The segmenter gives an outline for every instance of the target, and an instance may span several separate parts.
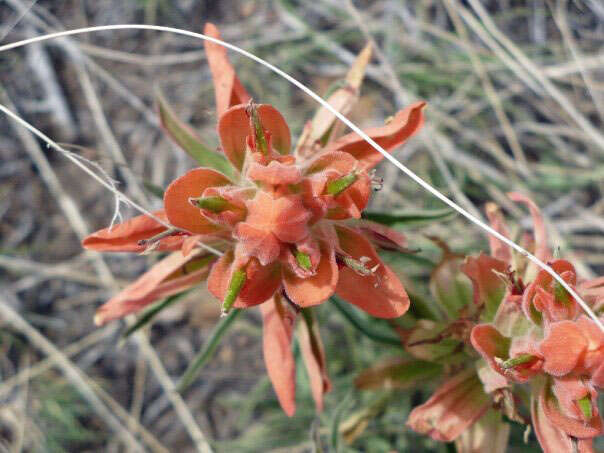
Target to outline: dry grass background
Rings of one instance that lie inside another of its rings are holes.
[[[516,189],[531,195],[547,215],[551,245],[573,259],[584,276],[604,274],[604,6],[597,0],[465,0],[293,1],[101,0],[97,1],[7,0],[0,2],[0,35],[3,43],[58,30],[119,23],[148,23],[201,31],[204,21],[217,22],[225,39],[259,55],[325,94],[368,39],[378,44],[360,102],[351,117],[363,125],[377,124],[412,100],[425,99],[429,104],[425,130],[396,156],[467,209],[480,215],[485,200],[497,200],[522,227],[531,228],[527,213],[506,201],[505,192]],[[161,315],[150,329],[119,347],[120,322],[97,330],[91,322],[95,308],[125,282],[140,274],[154,258],[83,253],[78,239],[110,222],[114,206],[112,196],[62,157],[3,116],[0,131],[0,451],[204,451],[206,439],[216,451],[318,451],[317,436],[331,437],[338,420],[351,421],[375,396],[350,393],[352,377],[382,355],[395,354],[397,350],[370,342],[326,306],[320,310],[331,374],[336,384],[323,415],[316,417],[303,384],[298,413],[291,421],[281,414],[265,374],[261,356],[259,316],[252,311],[239,319],[195,385],[180,397],[170,389],[207,338],[219,314],[219,305],[201,289]],[[217,146],[211,81],[200,42],[179,36],[139,30],[89,34],[0,53],[0,101],[73,151],[101,164],[130,197],[151,208],[161,204],[144,186],[163,186],[194,163],[162,137],[153,108],[154,91],[160,87],[181,118],[190,121],[207,141]],[[422,395],[400,393],[347,451],[447,451],[447,447],[416,436],[404,428],[405,413]],[[316,106],[286,83],[253,62],[231,56],[241,78],[258,101],[272,103],[285,113],[295,135]],[[460,218],[407,231],[412,241],[423,248],[418,259],[405,265],[406,274],[424,282],[436,253],[423,234],[442,236],[459,252],[477,251],[487,243],[483,234]],[[386,163],[377,170],[385,179],[384,189],[374,197],[373,209],[421,209],[442,207]],[[522,444],[519,430],[510,451],[530,451]]]

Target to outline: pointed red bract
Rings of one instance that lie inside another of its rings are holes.
[[[197,284],[206,278],[213,257],[201,257],[197,254],[184,255],[179,251],[173,253],[157,263],[143,275],[99,308],[95,316],[95,324],[102,325],[112,320],[121,318],[131,313],[136,312],[155,301],[181,292]]]
[[[192,205],[190,199],[200,197],[206,188],[211,187],[227,185],[231,182],[222,174],[207,168],[196,168],[188,172],[171,183],[166,190],[164,196],[164,204],[167,216],[172,225],[195,234],[209,234],[214,233],[224,228],[213,223],[205,217],[200,209]]]
[[[292,350],[292,340],[295,315],[281,300],[280,296],[276,296],[260,306],[263,320],[263,348],[265,365],[270,379],[281,406],[286,414],[290,417],[294,415],[296,407],[295,396],[295,362]]]
[[[302,355],[307,371],[309,378],[311,390],[316,407],[320,413],[323,409],[323,395],[331,390],[331,383],[327,374],[327,370],[325,354],[323,346],[318,329],[316,319],[312,316],[312,312],[305,313],[306,319],[300,323],[298,330],[298,339]]]
[[[252,133],[250,130],[250,119],[248,113],[248,105],[235,105],[230,108],[220,116],[218,124],[218,132],[223,151],[229,160],[235,168],[241,171],[245,160],[246,152],[248,146],[247,142],[247,138]],[[263,128],[270,136],[270,140],[272,147],[282,154],[288,154],[291,146],[291,136],[288,126],[280,112],[272,106],[267,104],[261,104],[256,106],[258,116]]]
[[[470,279],[473,285],[473,298],[475,305],[479,307],[484,306],[486,314],[492,319],[502,300],[506,291],[506,283],[502,278],[508,269],[508,264],[495,258],[482,254],[476,258],[472,257],[467,258],[461,269]]]
[[[144,252],[150,245],[140,243],[140,241],[146,240],[167,230],[165,226],[153,219],[145,215],[141,215],[133,218],[109,228],[102,229],[86,237],[82,242],[83,247],[90,250],[113,252]],[[153,245],[153,249],[159,251],[171,251],[178,250],[186,237],[181,235],[174,235],[163,238]],[[153,215],[162,220],[167,222],[167,216],[163,210],[153,212]]]
[[[220,300],[224,300],[228,288],[232,277],[233,272],[237,269],[244,268],[246,273],[246,279],[233,306],[237,308],[245,308],[260,304],[271,298],[281,285],[281,266],[277,262],[263,267],[256,258],[252,258],[246,263],[236,260],[233,251],[229,251],[219,258],[212,268],[208,280],[208,289],[214,296]]]
[[[424,121],[423,110],[426,104],[425,102],[416,102],[395,115],[390,122],[384,126],[367,129],[364,132],[384,149],[390,152],[403,143],[421,129]],[[328,147],[328,151],[343,151],[349,153],[358,160],[361,168],[368,170],[372,168],[376,165],[383,159],[382,155],[356,133],[350,133],[331,143]]]
[[[470,368],[446,380],[435,392],[426,403],[413,409],[408,418],[407,425],[415,431],[429,436],[436,440],[449,442],[454,440],[486,412],[492,403],[489,397],[484,393],[481,382],[473,369]]]
[[[371,243],[361,234],[347,227],[339,226],[337,228],[339,247],[351,258],[359,262],[365,261],[365,257],[370,260],[364,263],[366,269],[371,272],[367,275],[362,275],[357,271],[347,266],[342,266],[340,270],[336,292],[340,297],[357,306],[371,315],[381,318],[395,318],[403,315],[409,307],[409,298],[403,286],[397,276],[381,261]]]
[[[547,244],[547,233],[543,217],[537,205],[529,198],[517,192],[512,192],[507,194],[511,200],[525,204],[529,209],[533,219],[535,242],[535,248],[534,255],[539,259],[544,262],[549,260],[552,257]]]
[[[246,103],[251,99],[249,95],[239,80],[227,56],[227,49],[222,45],[206,40],[204,46],[214,83],[217,116],[221,116],[230,106]],[[206,23],[204,30],[204,34],[213,38],[221,39],[220,33],[215,25],[211,23]]]
[[[485,210],[492,228],[507,238],[511,237],[509,231],[506,225],[500,210],[498,206],[493,203],[487,203]],[[511,264],[512,258],[512,249],[506,244],[492,235],[489,235],[488,238],[491,252],[491,256],[502,261],[507,264]]]
[[[333,246],[326,244],[322,246],[322,254],[318,266],[314,275],[305,278],[301,278],[292,271],[285,269],[283,281],[285,290],[289,298],[295,303],[301,307],[307,307],[320,304],[328,299],[332,296],[335,290],[338,279],[338,265],[337,267]]]

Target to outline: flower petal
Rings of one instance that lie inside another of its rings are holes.
[[[470,368],[446,380],[435,392],[426,403],[413,409],[408,418],[407,425],[417,432],[427,435],[436,440],[448,442],[454,440],[484,414],[492,403],[489,397],[483,390],[482,385],[474,369]]]
[[[200,256],[192,253],[186,256],[179,251],[171,254],[151,267],[148,271],[98,309],[94,320],[96,325],[102,325],[112,320],[118,319],[143,308],[156,300],[176,294],[204,280],[208,274],[209,265],[214,259],[210,256]]]
[[[247,103],[251,98],[239,80],[227,56],[227,48],[219,44],[205,40],[204,46],[214,83],[217,115],[220,116],[230,107],[234,105]],[[220,39],[221,37],[217,27],[211,23],[206,23],[204,30],[205,35],[215,38]]]
[[[290,417],[294,415],[296,407],[295,394],[296,375],[295,364],[292,348],[293,327],[295,320],[295,315],[281,300],[280,296],[276,294],[273,298],[260,306],[263,320],[263,347],[264,359],[268,375],[270,379],[281,406],[286,414]]]
[[[243,104],[231,107],[220,116],[218,124],[218,131],[223,151],[234,167],[241,171],[245,158],[247,146],[247,137],[252,133],[250,130],[250,121],[247,111],[247,105]],[[291,146],[291,137],[288,125],[279,111],[272,106],[267,104],[260,104],[256,106],[258,115],[263,127],[270,135],[270,140],[272,147],[278,150],[282,154],[288,154]]]
[[[321,247],[322,254],[314,276],[303,278],[299,278],[292,270],[284,270],[283,280],[284,288],[289,298],[295,303],[301,307],[307,307],[319,304],[325,301],[334,293],[338,279],[338,268],[333,247],[324,243]]]
[[[231,182],[222,174],[210,169],[204,168],[196,168],[188,172],[171,183],[166,190],[164,196],[164,204],[167,216],[171,224],[177,227],[188,231],[195,234],[207,234],[216,232],[222,229],[222,227],[215,225],[202,215],[202,211],[189,202],[189,198],[197,198],[201,196],[206,188],[210,187],[227,185]]]
[[[394,318],[403,315],[409,307],[409,298],[402,284],[396,275],[381,261],[371,243],[362,235],[347,227],[337,226],[337,231],[340,248],[352,258],[358,260],[369,258],[365,266],[370,269],[377,267],[371,275],[360,275],[354,270],[346,266],[342,266],[339,271],[339,276],[336,291],[342,298],[355,305],[373,316],[383,318]]]
[[[109,228],[103,229],[89,235],[82,242],[82,246],[87,249],[99,251],[124,252],[144,252],[148,246],[146,245],[139,245],[139,241],[148,239],[167,230],[165,226],[159,223],[155,220],[145,215],[141,215]],[[160,240],[153,250],[162,251],[171,251],[178,250],[186,237],[182,235],[168,236]],[[157,217],[163,220],[168,221],[164,210],[152,212]]]
[[[417,102],[398,112],[390,122],[384,126],[372,128],[364,131],[371,138],[387,151],[392,151],[398,146],[402,144],[422,127],[423,123],[423,109],[426,102]],[[371,169],[383,159],[382,155],[356,133],[353,133],[345,135],[328,146],[328,151],[341,151],[348,152],[359,161],[361,168],[367,169]]]
[[[325,354],[323,346],[318,329],[318,325],[311,311],[307,310],[304,314],[304,322],[300,323],[298,330],[298,339],[302,355],[308,374],[310,382],[311,392],[316,405],[317,411],[321,412],[323,409],[323,395],[331,390],[331,383],[327,373],[327,368]]]

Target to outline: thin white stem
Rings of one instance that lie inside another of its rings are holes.
[[[212,37],[190,31],[164,26],[137,24],[120,24],[103,26],[89,27],[53,33],[8,44],[0,47],[0,52],[33,43],[61,37],[100,31],[135,29],[163,31],[208,41],[221,45],[261,64],[285,79],[305,93],[328,110],[347,126],[356,133],[399,169],[424,189],[481,228],[521,254],[552,276],[561,286],[567,290],[599,327],[604,332],[604,326],[602,322],[585,301],[548,265],[540,260],[535,256],[476,217],[438,191],[390,154],[344,115],[339,112],[312,90],[294,78],[273,65],[251,53],[234,45]],[[35,128],[14,115],[10,115],[33,132]],[[149,215],[140,207],[131,202],[134,207]],[[5,108],[1,108],[5,113],[10,114]],[[47,142],[52,145],[51,141],[46,138]]]

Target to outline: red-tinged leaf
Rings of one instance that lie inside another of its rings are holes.
[[[455,445],[457,453],[478,453],[482,452],[497,453],[505,453],[507,450],[511,425],[503,421],[500,413],[490,408],[487,413],[460,435],[455,441]]]
[[[283,279],[284,288],[289,298],[295,303],[301,307],[308,307],[322,303],[331,297],[335,291],[338,280],[338,268],[335,257],[335,253],[332,245],[324,244],[321,247],[321,257],[315,273],[312,277],[300,278],[295,272],[285,269]]]
[[[356,103],[359,96],[359,91],[364,78],[366,68],[371,58],[372,48],[368,43],[359,54],[351,66],[341,87],[337,89],[328,97],[327,102],[337,111],[345,115],[349,112]],[[316,113],[301,137],[297,148],[306,147],[311,147],[315,142],[322,141],[326,142],[333,137],[333,130],[336,125],[336,117],[326,107],[320,107]]]
[[[398,357],[383,361],[369,369],[362,372],[355,380],[355,387],[363,390],[372,389],[376,390],[405,389],[411,388],[418,384],[424,384],[441,375],[443,370],[441,365],[434,363],[421,360],[411,360],[407,358]]]
[[[144,215],[141,215],[109,228],[102,229],[86,237],[82,242],[82,246],[87,249],[99,251],[122,252],[135,252],[139,253],[143,252],[147,249],[148,245],[139,245],[139,241],[148,239],[167,230],[165,226],[153,219]],[[178,250],[186,237],[182,235],[172,235],[159,240],[157,245],[154,245],[154,250],[161,251],[171,251]],[[152,212],[157,217],[167,222],[168,220],[164,210]]]
[[[516,192],[512,192],[508,193],[508,197],[513,201],[525,204],[529,208],[533,221],[534,226],[535,246],[534,255],[542,261],[546,262],[552,258],[547,242],[547,233],[543,217],[538,207],[531,199],[524,195]]]
[[[209,41],[204,41],[204,45],[206,54],[214,82],[217,116],[221,116],[226,110],[234,105],[247,103],[250,99],[250,97],[238,78],[227,56],[227,49],[222,45]],[[204,30],[204,34],[213,38],[222,39],[217,27],[211,23],[206,23]]]
[[[213,223],[205,217],[200,209],[192,205],[189,200],[191,198],[197,198],[201,196],[206,188],[226,185],[230,183],[229,179],[220,173],[208,168],[197,168],[190,171],[173,181],[168,187],[165,192],[164,199],[164,205],[167,216],[171,224],[194,234],[210,234],[218,232],[224,228]]]
[[[98,309],[94,320],[96,325],[102,325],[112,320],[118,319],[135,312],[155,301],[181,292],[201,282],[207,277],[210,263],[216,258],[212,256],[199,256],[199,254],[190,254],[186,257],[179,251],[173,253],[157,263],[138,279],[123,290]]]
[[[295,362],[292,350],[293,327],[295,320],[295,315],[281,299],[280,295],[275,295],[273,298],[260,306],[263,320],[263,345],[264,359],[268,374],[281,406],[286,414],[290,417],[294,415],[296,406],[295,397]]]
[[[321,412],[323,409],[323,395],[331,390],[331,383],[327,373],[327,368],[325,355],[316,320],[313,315],[312,311],[307,309],[302,312],[304,318],[304,322],[300,324],[297,332],[300,348],[309,378],[312,395],[316,405],[317,411]]]
[[[231,163],[236,169],[241,170],[246,157],[247,141],[247,137],[254,132],[250,128],[250,121],[247,111],[247,105],[242,104],[233,106],[224,112],[220,117],[218,123],[218,131],[223,151]],[[273,148],[282,154],[288,154],[291,146],[291,138],[289,127],[280,112],[272,106],[267,104],[260,104],[256,106],[258,116],[264,130],[270,134],[270,142]]]
[[[161,124],[172,140],[197,161],[200,166],[214,169],[231,178],[234,176],[234,169],[223,155],[212,150],[205,144],[202,141],[192,128],[180,120],[161,95],[157,95],[157,100],[158,110]]]
[[[435,392],[426,403],[413,409],[408,418],[407,425],[415,431],[439,441],[449,442],[454,440],[482,416],[492,404],[490,397],[484,391],[482,385],[473,367],[469,368],[446,380]]]
[[[391,121],[386,125],[365,130],[366,134],[387,151],[391,152],[422,128],[423,122],[423,109],[426,102],[418,102],[397,113]],[[367,170],[372,168],[382,160],[383,156],[368,143],[355,133],[350,133],[336,140],[329,145],[327,151],[341,151],[348,152],[359,161],[361,167]]]
[[[492,228],[494,229],[505,237],[509,238],[510,234],[503,217],[502,213],[497,205],[490,202],[486,204],[485,211]],[[488,238],[489,241],[491,256],[508,264],[512,264],[512,255],[511,248],[499,239],[491,235]]]
[[[358,261],[365,257],[370,259],[365,264],[366,268],[373,271],[368,275],[362,275],[355,270],[347,266],[341,266],[336,293],[345,300],[357,306],[371,315],[380,318],[395,318],[403,315],[409,307],[409,298],[402,284],[396,275],[381,261],[371,243],[362,235],[350,228],[338,226],[337,230],[339,245],[343,252],[353,259]]]
[[[429,286],[430,291],[446,318],[452,321],[458,319],[461,310],[467,307],[472,299],[472,285],[470,280],[462,273],[461,268],[463,260],[463,256],[452,253],[446,245],[442,241],[434,239],[437,244],[444,251],[440,262],[433,270],[430,277]]]
[[[447,333],[445,324],[441,323],[437,323],[431,320],[421,319],[417,323],[413,328],[406,332],[404,342],[406,351],[410,353],[413,357],[427,361],[445,364],[455,364],[460,362],[466,360],[466,356],[461,354],[462,348],[461,342],[457,339],[451,337],[451,332]]]
[[[508,358],[511,343],[510,339],[501,335],[497,329],[492,324],[479,324],[472,329],[471,336],[471,342],[476,351],[489,363],[490,367],[504,376],[504,372],[499,363],[495,359],[500,359],[504,360]]]
[[[409,252],[407,245],[407,240],[405,236],[398,231],[379,223],[364,219],[355,222],[354,225],[362,231],[369,239],[373,244],[382,249],[404,252]]]
[[[506,283],[501,277],[507,270],[509,265],[503,261],[483,254],[481,254],[478,258],[472,257],[467,258],[461,269],[472,281],[473,289],[473,298],[474,302],[477,307],[485,307],[481,317],[483,321],[489,322],[493,320],[506,292]]]

